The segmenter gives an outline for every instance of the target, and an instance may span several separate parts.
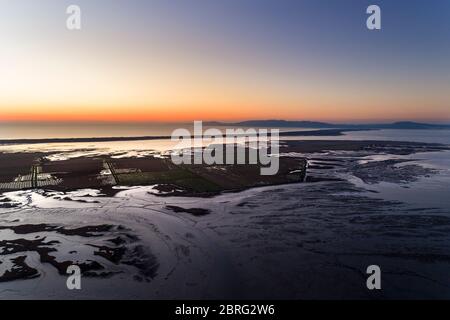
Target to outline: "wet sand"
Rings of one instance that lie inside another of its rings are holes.
[[[433,144],[369,141],[332,142],[328,141],[283,141],[280,152],[295,163],[307,158],[309,164],[305,182],[284,180],[278,184],[254,185],[232,192],[219,192],[213,196],[202,197],[177,191],[178,185],[161,184],[160,191],[155,185],[117,186],[113,195],[105,194],[102,188],[79,189],[72,185],[66,189],[35,189],[4,192],[0,197],[0,297],[49,298],[57,291],[58,297],[113,298],[236,298],[289,298],[421,298],[450,296],[448,274],[450,251],[447,244],[450,221],[444,208],[412,207],[400,201],[382,200],[365,186],[386,183],[408,186],[413,182],[439,175],[439,170],[418,165],[415,154],[447,150],[445,146]],[[380,264],[385,275],[383,294],[371,293],[364,290],[365,266],[373,263]],[[118,160],[115,167],[118,171],[136,168],[145,171],[165,172],[168,164],[153,158],[149,161],[134,158]],[[73,263],[82,266],[85,290],[77,295],[64,289],[66,267]],[[95,157],[81,157],[60,165],[50,163],[48,168],[69,170],[71,164],[80,163],[78,174],[106,170]],[[41,283],[37,292],[30,289],[38,279]],[[202,167],[189,169],[201,177]],[[242,180],[251,179],[253,174],[243,175]]]

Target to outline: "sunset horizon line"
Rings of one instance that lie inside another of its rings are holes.
[[[407,118],[377,119],[325,119],[303,118],[291,118],[257,117],[249,117],[247,118],[219,119],[204,119],[198,118],[177,120],[139,119],[128,119],[118,120],[110,119],[106,120],[98,119],[18,119],[0,119],[0,123],[7,124],[34,124],[38,123],[45,124],[178,124],[185,124],[192,123],[195,121],[201,121],[205,123],[220,123],[229,124],[253,121],[269,122],[270,121],[301,122],[323,123],[336,124],[389,124],[401,122],[409,122],[429,124],[446,124],[450,125],[450,119]]]

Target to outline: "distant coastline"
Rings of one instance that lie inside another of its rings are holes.
[[[434,124],[404,121],[389,123],[359,124],[341,124],[321,122],[307,121],[269,120],[250,120],[239,122],[223,122],[211,121],[202,123],[205,127],[228,128],[268,128],[291,129],[294,131],[280,132],[280,137],[309,136],[342,136],[345,132],[389,129],[400,130],[450,130],[450,124]],[[43,143],[68,143],[133,141],[158,140],[167,140],[171,138],[169,132],[161,132],[154,135],[149,135],[145,134],[141,135],[125,136],[123,131],[116,135],[106,132],[105,136],[91,137],[76,137],[78,131],[74,131],[73,136],[28,138],[26,135],[23,137],[13,137],[9,138],[0,136],[0,145],[40,144]],[[299,128],[310,129],[312,130],[298,130]],[[149,127],[153,124],[148,123]]]
[[[36,144],[47,143],[61,143],[106,142],[129,141],[159,140],[166,140],[171,139],[171,136],[165,135],[161,135],[159,136],[146,136],[124,137],[100,137],[78,138],[53,138],[31,139],[0,139],[0,145]],[[342,136],[345,132],[358,131],[366,131],[366,129],[323,129],[321,130],[299,131],[280,132],[280,136],[284,137],[301,136]]]

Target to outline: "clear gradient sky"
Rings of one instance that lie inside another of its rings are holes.
[[[446,0],[341,0],[112,0],[0,0],[0,121],[176,121],[197,120],[286,119],[363,122],[411,120],[450,122],[450,1]],[[82,31],[66,30],[66,6],[77,3],[82,9]],[[366,7],[376,3],[382,8],[382,31],[366,30]]]

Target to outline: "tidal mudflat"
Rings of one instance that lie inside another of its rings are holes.
[[[189,178],[182,175],[165,160],[150,151],[144,155],[125,156],[117,154],[99,156],[94,150],[80,150],[63,153],[3,153],[5,161],[0,161],[2,182],[27,175],[33,167],[31,180],[54,179],[52,185],[40,186],[35,183],[16,190],[3,190],[0,199],[0,298],[201,298],[205,299],[222,298],[443,298],[450,296],[450,240],[450,208],[445,201],[432,203],[409,201],[408,195],[423,194],[422,187],[434,183],[448,184],[449,170],[430,160],[430,155],[450,155],[445,145],[388,141],[320,141],[282,141],[279,155],[288,160],[281,165],[281,175],[270,180],[258,180],[254,171],[237,168],[209,168],[198,166],[189,169]],[[365,286],[365,268],[372,264],[380,265],[383,272],[383,291],[370,293]],[[65,267],[74,263],[82,267],[82,290],[69,291],[66,287]],[[388,197],[382,193],[390,187],[400,197]],[[214,183],[214,191],[208,183]]]

